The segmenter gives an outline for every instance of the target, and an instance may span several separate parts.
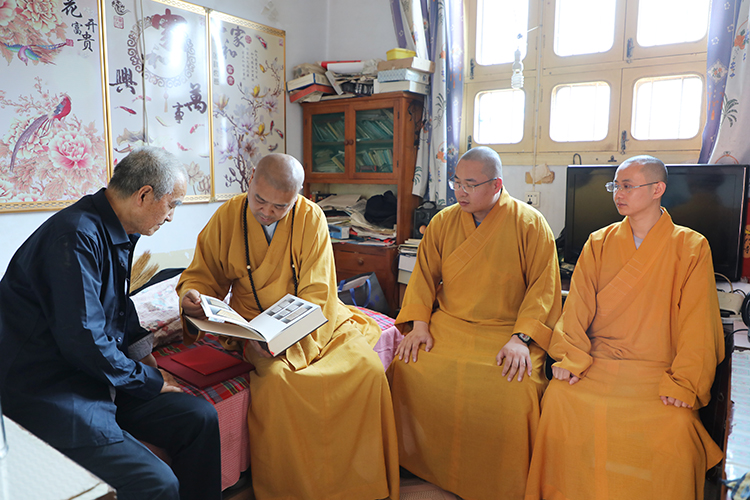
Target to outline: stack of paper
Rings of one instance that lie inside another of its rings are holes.
[[[379,246],[390,246],[395,244],[396,228],[386,229],[372,224],[365,219],[364,214],[366,206],[366,200],[356,193],[352,195],[333,195],[319,201],[318,205],[325,211],[332,241],[345,240],[350,243]],[[346,226],[348,230],[341,229]]]
[[[373,85],[377,72],[377,61],[373,60],[360,61],[326,62],[321,64],[327,68],[326,76],[336,93],[342,96],[349,95],[371,95],[373,92]]]
[[[399,246],[398,283],[408,284],[412,272],[416,264],[418,247],[421,240],[419,239],[409,239]]]

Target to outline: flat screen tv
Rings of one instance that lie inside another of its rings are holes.
[[[668,183],[662,204],[669,212],[676,224],[688,227],[704,235],[710,244],[715,271],[724,275],[733,281],[738,281],[742,273],[742,247],[747,195],[748,165],[668,165]],[[567,167],[564,261],[574,264],[591,232],[623,219],[619,214],[613,202],[613,194],[606,191],[605,184],[613,180],[617,165],[592,166],[572,165]]]

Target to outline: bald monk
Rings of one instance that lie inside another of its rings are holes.
[[[194,259],[184,272],[177,288],[184,314],[202,319],[203,315],[199,302],[200,293],[222,298],[231,290],[231,306],[249,320],[289,293],[321,306],[328,323],[274,358],[255,341],[225,342],[227,347],[243,348],[245,358],[256,366],[250,374],[251,403],[248,418],[253,489],[257,500],[279,499],[362,500],[399,497],[399,475],[395,427],[388,383],[378,355],[372,350],[381,333],[375,321],[337,299],[334,259],[325,216],[318,206],[298,194],[304,179],[303,168],[295,158],[282,154],[272,154],[261,159],[250,179],[247,194],[238,195],[221,206],[198,237]]]
[[[667,186],[667,170],[662,162],[650,156],[637,156],[622,162],[607,190],[614,193],[614,202],[625,219],[593,233],[585,245],[576,266],[562,318],[556,326],[549,353],[557,361],[553,366],[554,377],[542,401],[542,419],[534,450],[526,496],[526,500],[703,499],[705,471],[720,461],[722,453],[699,421],[698,409],[708,403],[716,366],[724,357],[724,343],[710,249],[705,237],[687,228],[676,226],[659,203]]]
[[[406,335],[389,370],[397,422],[401,465],[416,475],[468,500],[522,499],[540,411],[539,404],[546,382],[543,366],[552,329],[561,312],[561,289],[554,237],[541,213],[511,196],[503,186],[501,160],[495,151],[481,146],[462,155],[451,181],[458,203],[439,212],[430,223],[419,247],[417,259],[396,324]]]

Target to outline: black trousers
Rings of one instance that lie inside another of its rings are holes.
[[[116,399],[118,423],[124,431],[124,438],[122,442],[99,446],[59,450],[114,487],[120,500],[221,500],[221,465],[218,417],[214,407],[207,400],[183,393],[164,393],[151,400],[145,401],[119,392]],[[166,450],[172,460],[171,469],[138,440],[146,441]]]

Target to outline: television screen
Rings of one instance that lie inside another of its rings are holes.
[[[738,281],[742,273],[742,250],[747,190],[747,165],[668,165],[668,185],[661,203],[669,212],[676,224],[688,227],[700,233],[706,237],[711,247],[715,271],[724,275],[733,281]],[[570,165],[567,170],[564,261],[574,264],[591,232],[623,219],[619,214],[613,202],[613,194],[606,191],[605,184],[613,180],[617,166],[592,166]]]

